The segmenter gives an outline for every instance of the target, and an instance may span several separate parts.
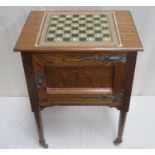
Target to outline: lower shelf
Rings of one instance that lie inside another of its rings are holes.
[[[41,107],[52,106],[104,106],[115,107],[119,109],[122,105],[122,103],[118,102],[109,103],[97,102],[92,103],[90,102],[84,102],[86,103],[78,102],[39,102],[39,104]]]
[[[75,97],[77,96],[75,94],[74,96],[71,100],[71,98],[67,98],[67,96],[64,100],[64,98],[60,98],[50,99],[50,101],[44,102],[39,102],[39,105],[44,107],[45,106],[106,106],[115,107],[119,109],[120,109],[120,108],[122,105],[122,101],[118,101],[117,103],[117,101],[101,100],[95,100],[97,101],[89,100],[85,100],[83,99],[79,100]]]

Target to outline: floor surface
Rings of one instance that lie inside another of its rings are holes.
[[[114,146],[112,142],[116,136],[117,132],[117,129],[119,113],[116,109],[112,108],[105,107],[99,106],[90,107],[82,106],[52,107],[44,109],[42,113],[44,127],[45,137],[50,149],[108,149],[139,148],[155,148],[155,141],[154,143],[155,135],[155,97],[146,97],[144,96],[140,97],[132,96],[130,110],[128,114],[127,119],[124,136],[124,142],[118,146]],[[0,97],[0,149],[18,149],[22,148],[31,149],[38,149],[43,148],[38,145],[38,137],[33,115],[30,109],[29,99],[25,97],[10,97],[8,98],[4,97]]]

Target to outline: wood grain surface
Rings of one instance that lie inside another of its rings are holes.
[[[95,47],[91,48],[87,47],[88,48],[80,47],[68,47],[64,48],[56,47],[52,48],[47,46],[36,46],[36,42],[38,37],[38,33],[40,32],[42,23],[44,18],[44,11],[32,11],[29,16],[25,24],[21,34],[14,49],[14,51],[18,51],[30,53],[28,52],[43,52],[41,53],[50,52],[67,52],[71,51],[78,52],[83,52],[87,51],[91,52],[98,51],[119,51],[121,50],[130,52],[129,51],[135,52],[136,51],[141,51],[144,49],[143,48],[137,33],[132,17],[129,11],[115,11],[115,15],[119,32],[122,45],[121,47]]]

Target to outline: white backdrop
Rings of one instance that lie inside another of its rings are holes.
[[[133,91],[132,95],[141,95],[145,96],[150,95],[155,95],[155,69],[154,71],[155,65],[155,34],[155,7],[0,7],[0,65],[0,96],[18,96],[20,97],[28,95],[27,92],[25,80],[20,54],[18,53],[13,53],[13,49],[23,26],[28,15],[31,10],[77,10],[81,9],[88,10],[99,10],[104,9],[102,10],[112,9],[116,10],[117,9],[127,9],[131,11],[145,51],[142,53],[138,54],[138,58],[136,68],[136,74],[135,74]]]

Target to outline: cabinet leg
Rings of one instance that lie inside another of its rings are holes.
[[[124,128],[126,120],[127,112],[121,111],[120,112],[119,122],[118,131],[118,135],[115,141],[114,142],[115,145],[117,145],[121,143],[122,143],[123,140],[122,139],[123,134],[124,130]]]
[[[44,148],[48,148],[48,144],[46,144],[43,131],[42,119],[41,118],[41,112],[39,108],[38,110],[34,112],[34,114],[35,118],[38,131],[39,137],[39,141],[40,145],[44,147]]]

